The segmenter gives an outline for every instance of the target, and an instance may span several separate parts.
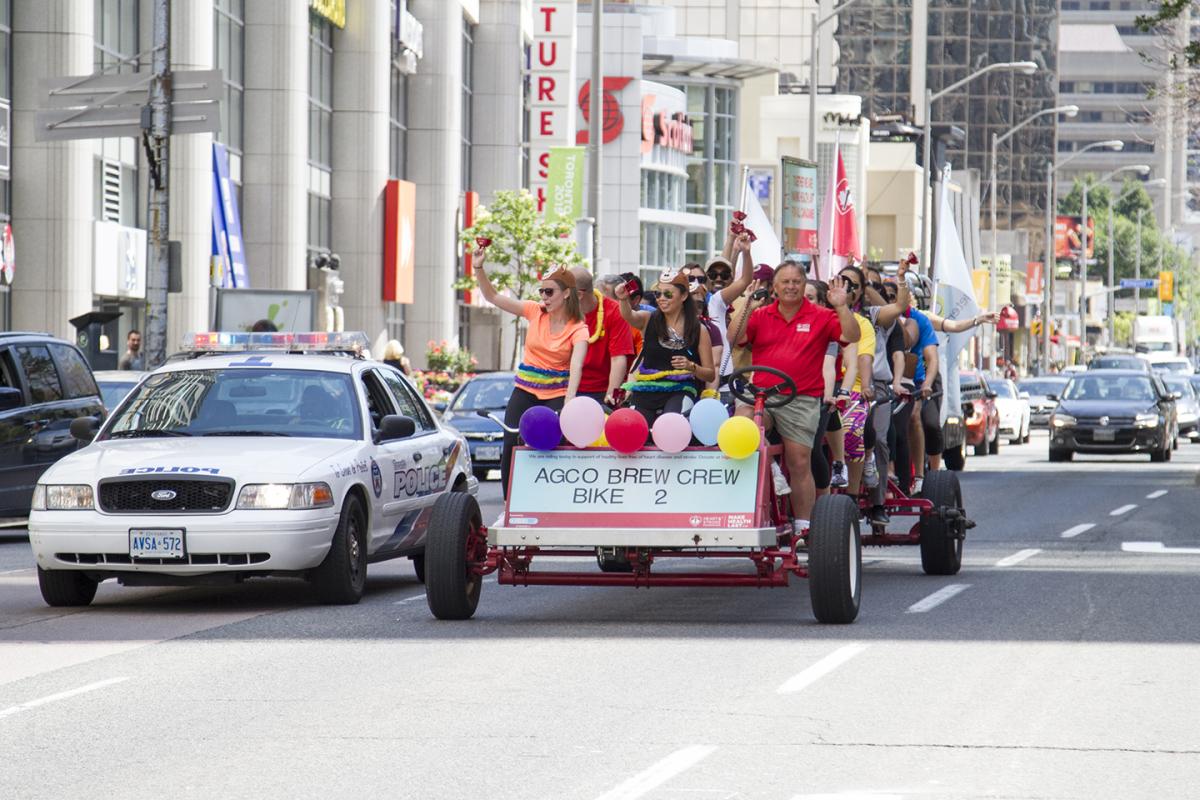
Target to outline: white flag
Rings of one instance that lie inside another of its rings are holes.
[[[932,277],[935,283],[934,311],[945,319],[956,320],[976,317],[979,312],[974,293],[970,270],[965,259],[961,242],[956,228],[948,194],[949,170],[943,171],[940,192],[938,227]],[[950,334],[938,333],[941,354],[943,391],[942,420],[944,424],[948,409],[958,409],[961,403],[957,370],[958,355],[974,335],[974,331]]]
[[[781,260],[781,243],[759,201],[747,177],[747,185],[743,194],[744,206],[743,210],[748,215],[743,224],[754,233],[756,238],[751,247],[751,256],[754,264],[766,263],[775,268]],[[735,265],[738,270],[741,266]]]

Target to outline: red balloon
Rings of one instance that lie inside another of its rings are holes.
[[[624,454],[629,454],[637,451],[645,445],[649,431],[645,418],[636,410],[629,408],[620,408],[607,418],[604,431],[606,439],[614,450]]]

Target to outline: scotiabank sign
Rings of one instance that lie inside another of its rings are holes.
[[[531,83],[531,120],[529,136],[530,152],[530,187],[537,198],[539,212],[545,208],[550,147],[574,145],[574,84],[576,9],[576,0],[536,0],[533,4],[534,37],[529,68]]]
[[[671,112],[656,110],[654,104],[657,96],[648,94],[642,97],[642,154],[648,153],[656,145],[688,154],[693,153],[693,126],[687,115],[682,112]]]

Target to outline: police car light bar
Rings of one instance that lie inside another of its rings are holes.
[[[185,336],[182,349],[191,353],[221,353],[257,350],[271,350],[285,352],[332,352],[362,354],[367,348],[369,343],[365,333],[361,332],[197,332]]]

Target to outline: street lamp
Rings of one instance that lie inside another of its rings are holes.
[[[1055,260],[1053,226],[1054,215],[1053,208],[1053,177],[1056,170],[1065,166],[1084,153],[1100,148],[1121,151],[1125,144],[1119,140],[1106,140],[1089,144],[1077,151],[1056,166],[1052,160],[1047,162],[1046,173],[1045,234],[1043,267],[1043,333],[1040,370],[1043,375],[1049,370],[1049,354],[1052,302],[1052,287]]]
[[[819,49],[819,38],[818,33],[820,28],[837,17],[840,12],[859,1],[860,0],[848,0],[832,9],[827,15],[819,19],[815,10],[811,16],[810,69],[809,87],[810,91],[809,112],[809,159],[816,164],[817,158],[816,127],[816,104],[818,73]]]
[[[1115,247],[1114,243],[1113,220],[1116,205],[1128,195],[1140,189],[1165,186],[1167,182],[1165,178],[1158,178],[1131,186],[1112,200],[1109,207],[1108,222],[1108,285],[1111,302],[1108,317],[1108,342],[1111,347],[1115,340],[1115,310],[1116,290],[1114,270],[1114,255]],[[1142,209],[1138,208],[1137,260],[1138,266],[1135,277],[1140,279],[1140,224]],[[1139,304],[1140,289],[1135,289],[1135,312]]]
[[[1084,233],[1079,260],[1080,264],[1080,289],[1079,310],[1080,332],[1080,349],[1082,353],[1086,346],[1086,319],[1087,301],[1086,288],[1087,272],[1088,230],[1088,205],[1089,181],[1085,175],[1082,185],[1082,212],[1081,223]],[[1148,164],[1122,166],[1108,172],[1099,179],[1096,183],[1104,184],[1117,174],[1126,171],[1134,171],[1142,175],[1148,174],[1151,168]]]
[[[990,159],[990,205],[991,255],[989,273],[989,310],[997,312],[999,304],[998,300],[997,207],[997,149],[999,144],[1009,139],[1020,130],[1037,119],[1047,115],[1060,114],[1069,117],[1075,117],[1080,109],[1074,104],[1059,106],[1034,113],[1023,120],[1003,134],[992,133]],[[1000,337],[999,326],[994,329],[991,352],[989,359],[989,368],[995,369]]]
[[[933,102],[963,86],[976,78],[992,72],[1006,70],[1028,75],[1035,73],[1039,66],[1033,61],[996,62],[985,66],[934,94],[928,87],[925,91],[925,100],[923,138],[922,207],[921,245],[922,255],[927,275],[933,267],[929,263],[926,243],[929,230],[929,215],[931,196],[929,189],[931,148],[931,115]]]

